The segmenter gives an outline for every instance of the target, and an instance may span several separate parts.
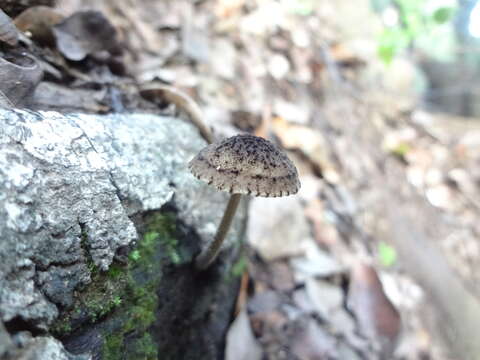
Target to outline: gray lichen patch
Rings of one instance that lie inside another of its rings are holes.
[[[67,360],[89,360],[92,358],[87,355],[81,355],[75,356],[67,352],[63,347],[61,342],[52,338],[40,336],[42,337],[30,338],[30,337],[26,339],[21,350],[12,351],[7,359],[44,359]]]
[[[73,302],[73,293],[75,289],[78,289],[90,283],[91,279],[86,265],[82,263],[66,266],[50,266],[47,271],[37,271],[37,283],[42,288],[43,292],[48,299],[54,303],[64,308],[68,308],[72,306]]]
[[[0,239],[0,318],[6,322],[19,317],[36,327],[46,328],[63,308],[70,306],[72,294],[90,281],[92,265],[102,271],[107,270],[117,255],[134,246],[137,239],[137,231],[130,217],[134,214],[157,209],[173,199],[185,223],[197,229],[203,241],[208,241],[213,233],[226,197],[206,189],[186,170],[186,164],[205,144],[194,127],[177,119],[140,114],[103,116],[83,115],[64,116],[54,112],[8,111],[0,108]],[[213,203],[218,205],[214,212],[210,207]]]
[[[231,293],[235,284],[218,281],[200,286],[188,270],[191,259],[213,236],[226,202],[227,194],[218,192],[195,179],[188,171],[187,163],[205,144],[195,127],[178,119],[138,114],[101,116],[87,115],[63,115],[52,112],[9,111],[0,109],[0,240],[0,318],[11,332],[25,330],[37,333],[40,329],[62,338],[70,335],[81,343],[83,338],[77,336],[80,330],[92,335],[93,343],[82,343],[83,348],[72,353],[88,353],[92,347],[115,358],[115,350],[122,359],[124,349],[137,359],[156,354],[156,342],[147,331],[153,322],[164,323],[162,316],[177,316],[178,307],[169,300],[171,296],[196,307],[195,318],[204,318],[210,311],[211,301],[202,295],[185,298],[185,290],[190,290],[190,282],[196,284],[198,292],[214,287],[222,288],[225,293],[217,293],[219,310],[223,320],[211,319],[215,326],[225,327],[233,305]],[[180,238],[165,236],[162,217],[145,227],[140,220],[158,212],[168,202],[186,235]],[[38,351],[42,359],[49,359],[43,349],[59,346],[52,354],[67,354],[59,343],[47,336],[44,342],[32,340],[32,351]],[[235,244],[243,235],[247,208],[243,206],[230,234],[227,246]],[[227,253],[221,266],[228,267],[238,252]],[[184,288],[169,287],[185,277],[189,277]],[[159,303],[167,304],[165,314],[158,311]],[[168,279],[163,280],[166,267]]]

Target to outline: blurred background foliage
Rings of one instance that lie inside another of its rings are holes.
[[[385,28],[379,37],[378,54],[383,61],[388,64],[397,55],[408,48],[422,51],[438,60],[449,61],[453,60],[455,43],[455,29],[452,20],[458,9],[458,5],[451,1],[447,2],[442,0],[429,1],[409,0],[372,0],[372,5],[376,12],[381,13]]]
[[[422,106],[431,111],[438,111],[466,117],[478,117],[480,113],[480,90],[477,84],[480,79],[480,41],[480,3],[476,0],[371,0],[372,9],[382,18],[383,28],[378,35],[378,56],[385,65],[390,66],[396,59],[403,58],[415,64],[418,69],[415,91],[420,95]]]

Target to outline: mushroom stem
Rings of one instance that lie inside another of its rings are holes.
[[[203,251],[196,257],[195,262],[195,266],[197,270],[204,270],[210,266],[216,258],[221,248],[221,246],[230,227],[241,197],[241,194],[235,193],[231,195],[229,200],[224,214],[220,224],[215,235],[213,242]]]

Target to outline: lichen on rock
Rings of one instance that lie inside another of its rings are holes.
[[[226,201],[225,195],[206,188],[186,171],[186,164],[205,144],[194,127],[178,119],[144,114],[114,115],[103,116],[78,114],[67,115],[51,112],[12,111],[0,109],[0,270],[0,320],[6,324],[9,331],[49,332],[62,340],[68,349],[106,354],[109,347],[121,338],[124,350],[133,354],[143,351],[153,356],[157,340],[146,331],[160,316],[157,307],[163,296],[182,296],[162,288],[164,267],[182,267],[184,276],[193,276],[187,265],[196,251],[212,237]],[[230,247],[241,236],[245,217],[245,207],[230,236]],[[167,230],[152,224],[160,222],[167,227],[165,207],[173,215],[180,235],[172,235],[174,227]],[[99,338],[80,350],[74,343],[84,335]],[[127,329],[137,335],[124,338]],[[235,285],[226,284],[225,295]],[[225,259],[225,266],[229,266],[234,257]]]

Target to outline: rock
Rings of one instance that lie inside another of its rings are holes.
[[[88,276],[88,267],[84,264],[74,264],[70,266],[50,266],[47,271],[38,271],[38,279],[37,281],[45,295],[49,299],[53,302],[65,308],[71,307],[73,303],[73,291],[82,287],[90,282],[90,276]]]
[[[0,358],[6,354],[8,350],[12,345],[12,341],[2,322],[0,322]]]
[[[237,52],[232,42],[225,39],[220,38],[213,41],[212,44],[212,50],[211,63],[210,65],[213,73],[225,79],[231,80],[235,78],[236,72],[236,66]]]
[[[296,197],[270,198],[254,198],[250,204],[250,213],[254,214],[249,222],[248,229],[248,238],[250,243],[260,254],[265,260],[269,261],[281,258],[299,255],[303,253],[301,244],[310,238],[310,231],[306,220],[303,215],[301,205]]]
[[[333,312],[342,308],[343,300],[343,294],[342,289],[338,286],[333,285],[327,282],[311,278],[306,281],[306,290],[311,302],[314,307],[316,312],[324,319],[328,320]]]
[[[272,279],[272,287],[279,291],[289,291],[294,289],[295,285],[292,268],[285,262],[274,262],[270,264],[270,272]]]
[[[276,79],[279,80],[283,78],[289,73],[290,69],[290,64],[286,57],[280,54],[273,54],[273,55],[270,59],[268,65],[268,70],[271,76]]]
[[[225,282],[238,252],[225,253],[213,268],[200,276],[194,273],[189,265],[193,257],[213,236],[227,200],[226,194],[209,189],[188,172],[186,164],[205,144],[195,127],[178,119],[141,114],[98,116],[77,114],[65,116],[54,112],[9,111],[0,109],[0,265],[0,319],[11,333],[48,331],[61,339],[71,353],[109,357],[114,352],[141,358],[161,352],[189,356],[184,344],[193,343],[192,352],[204,351],[207,358],[218,358],[234,304],[238,281]],[[33,337],[31,348],[22,349],[21,359],[42,359],[63,358],[50,350],[56,346],[62,349],[62,345],[50,337]],[[230,247],[240,238],[245,224],[246,206],[240,208],[224,248]],[[197,334],[196,328],[201,325],[205,330],[205,336]],[[187,322],[190,333],[183,331]],[[181,315],[182,324],[176,320]]]
[[[307,279],[313,277],[326,277],[343,272],[345,270],[343,266],[336,261],[333,257],[326,252],[320,249],[312,240],[304,244],[305,257],[300,257],[291,259],[290,262],[294,271],[295,280],[299,283],[303,282]]]
[[[186,57],[200,63],[208,63],[211,57],[210,40],[208,32],[204,30],[206,26],[202,23],[205,19],[197,17],[195,22],[192,22],[193,16],[191,13],[191,10],[185,11],[191,15],[184,15],[188,20],[185,21],[182,27],[182,40],[181,44],[182,52]]]
[[[90,360],[93,358],[88,355],[73,356],[65,351],[60,341],[47,337],[38,337],[30,340],[26,345],[24,349],[19,353],[14,355],[11,359],[22,360],[35,360],[44,359],[67,360]]]

